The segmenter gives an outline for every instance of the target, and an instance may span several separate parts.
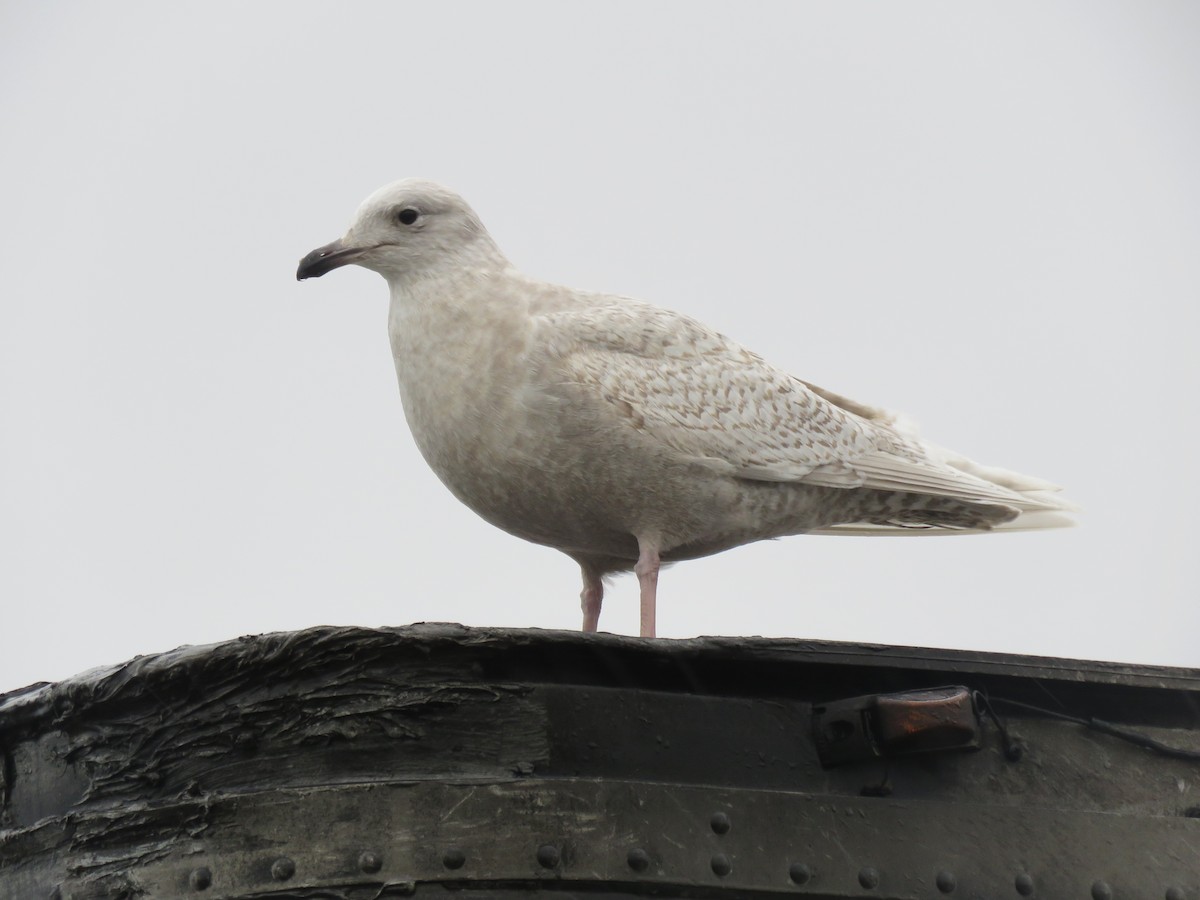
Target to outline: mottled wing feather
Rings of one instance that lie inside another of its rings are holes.
[[[744,348],[691,318],[621,297],[606,305],[588,305],[546,316],[546,324],[556,334],[566,378],[596,393],[634,427],[662,442],[688,460],[703,462],[742,478],[845,488],[872,487],[1039,508],[1016,492],[926,458],[910,428],[901,431],[892,426],[896,417],[808,384],[776,368]]]
[[[634,425],[691,460],[708,460],[728,468],[739,477],[770,481],[799,481],[855,486],[864,480],[845,464],[878,448],[882,442],[870,424],[818,396],[800,381],[768,364],[756,355],[690,318],[624,299],[619,305],[584,308],[550,316],[549,326],[568,337],[563,364],[569,378],[593,390]]]

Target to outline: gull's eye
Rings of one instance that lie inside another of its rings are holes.
[[[404,208],[397,213],[397,218],[400,223],[406,225],[410,225],[416,222],[420,215],[417,209],[411,208]]]

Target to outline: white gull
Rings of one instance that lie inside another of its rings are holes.
[[[924,441],[900,418],[797,379],[695,320],[630,298],[586,292],[537,281],[513,269],[463,198],[433,182],[408,178],[379,190],[364,202],[346,236],[306,255],[296,278],[316,277],[350,262],[383,274],[390,287],[389,331],[405,416],[424,459],[456,497],[492,524],[527,540],[559,549],[581,565],[583,630],[597,630],[605,575],[632,569],[640,581],[641,635],[654,636],[657,580],[661,564],[709,555],[749,542],[795,534],[944,534],[1055,527],[1072,523],[1050,483],[972,462]]]

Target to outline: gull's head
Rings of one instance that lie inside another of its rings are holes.
[[[401,283],[447,265],[457,267],[503,263],[503,258],[472,209],[457,194],[433,182],[419,179],[405,179],[382,188],[363,201],[352,225],[344,236],[309,253],[300,261],[297,280],[320,276],[333,269],[353,263],[378,272],[393,283]]]

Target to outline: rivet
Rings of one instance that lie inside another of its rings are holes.
[[[380,855],[371,851],[363,851],[358,858],[358,865],[361,870],[366,873],[376,873],[382,868],[382,859]]]
[[[633,871],[641,873],[647,870],[651,862],[649,854],[644,850],[640,848],[634,848],[629,851],[627,855],[627,861],[628,865]]]
[[[271,872],[272,878],[278,881],[285,881],[291,878],[295,873],[295,863],[290,859],[286,857],[281,857],[275,860],[271,867]]]
[[[549,869],[554,869],[559,865],[560,859],[560,851],[556,846],[549,844],[540,846],[537,850],[536,857],[539,864],[543,867]]]
[[[935,881],[937,888],[943,893],[947,894],[951,893],[956,889],[957,883],[956,878],[953,873],[943,870],[937,873]]]
[[[723,854],[717,854],[712,857],[710,865],[713,873],[720,877],[724,877],[730,874],[732,870],[731,862],[727,856]]]
[[[442,860],[443,865],[446,869],[455,870],[460,868],[465,864],[466,856],[462,850],[456,847],[452,847],[447,849],[443,855]]]
[[[712,815],[710,822],[711,828],[713,832],[719,835],[723,835],[729,832],[731,827],[731,822],[728,815],[723,812],[718,812]]]
[[[1165,900],[1187,900],[1185,891],[1181,888],[1176,886],[1173,886],[1166,891]]]
[[[880,876],[878,871],[873,867],[867,866],[859,870],[858,877],[858,881],[863,888],[872,889],[878,886],[880,881]]]
[[[1092,884],[1091,893],[1093,900],[1111,900],[1112,896],[1112,891],[1108,884],[1102,880],[1098,880]]]
[[[789,877],[794,884],[801,885],[805,884],[811,879],[812,875],[811,869],[808,865],[801,863],[792,863],[789,868]]]
[[[210,869],[206,867],[200,867],[191,871],[189,875],[189,884],[194,890],[201,891],[205,890],[211,885],[212,879],[212,874]]]
[[[1016,876],[1014,883],[1015,888],[1018,894],[1022,896],[1029,896],[1033,894],[1034,890],[1034,883],[1032,877],[1024,872]]]

